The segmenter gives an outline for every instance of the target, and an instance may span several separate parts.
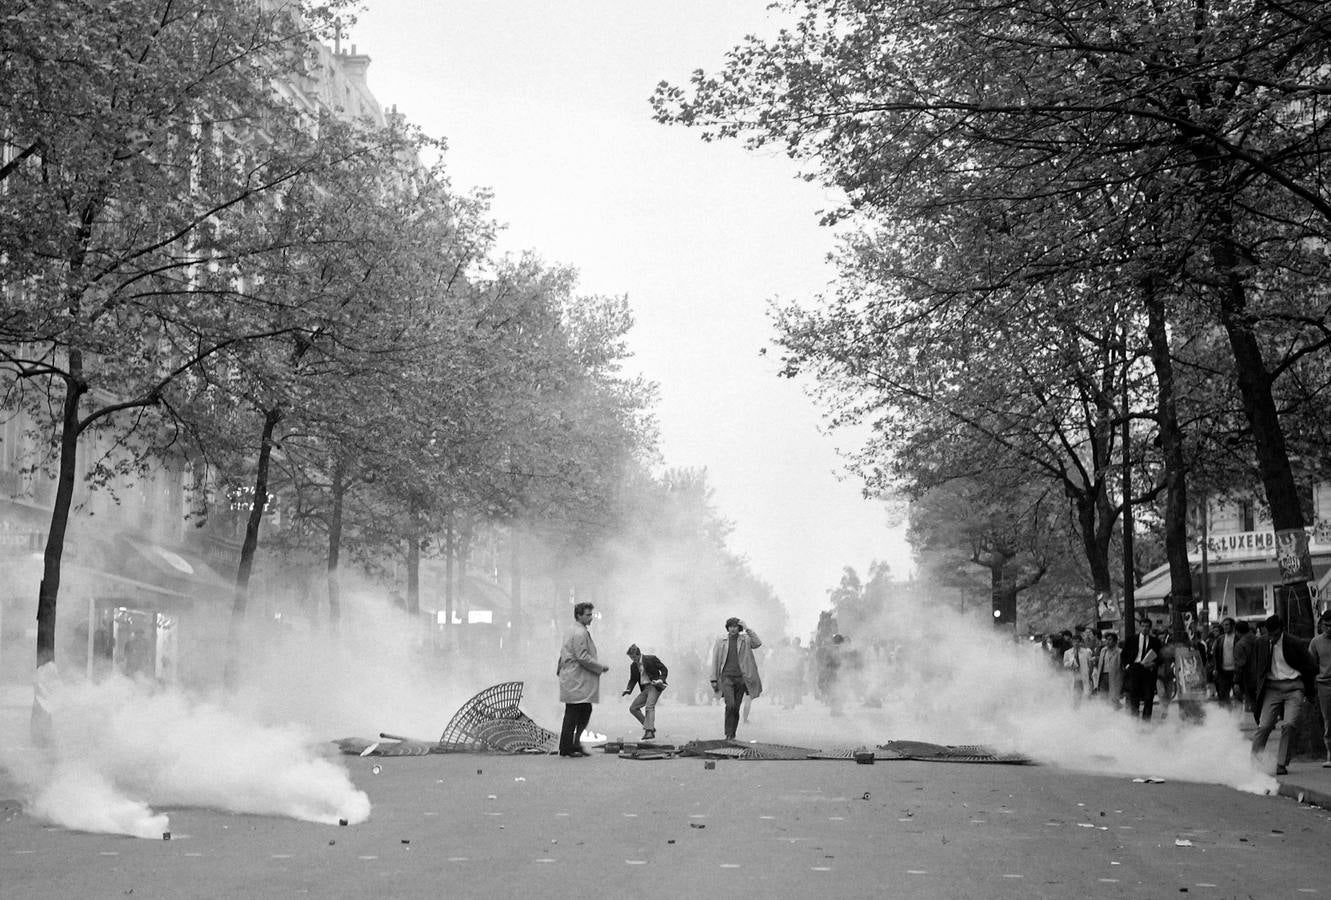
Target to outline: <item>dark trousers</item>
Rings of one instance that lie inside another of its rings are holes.
[[[724,721],[725,738],[731,740],[735,739],[740,717],[742,702],[747,693],[747,687],[742,677],[723,676],[720,686],[725,706]]]
[[[590,720],[593,703],[567,703],[565,709],[559,743],[559,751],[561,755],[567,755],[581,749],[580,743],[582,735]]]
[[[1125,672],[1125,686],[1128,699],[1128,707],[1134,715],[1139,715],[1142,720],[1149,720],[1152,714],[1156,684],[1156,674],[1154,669],[1134,662],[1129,665]]]
[[[1215,672],[1215,683],[1217,694],[1217,699],[1222,706],[1228,707],[1235,682],[1235,675],[1234,671],[1227,671],[1217,668]]]

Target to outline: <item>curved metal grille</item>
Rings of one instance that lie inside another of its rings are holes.
[[[1017,754],[1001,754],[980,745],[963,745],[947,746],[915,741],[892,741],[882,745],[878,749],[895,753],[899,758],[926,761],[979,763],[1028,764],[1032,762],[1030,758]]]
[[[459,708],[443,731],[439,741],[440,750],[446,752],[489,750],[509,753],[524,752],[551,752],[558,747],[558,735],[538,725],[519,708],[524,686],[523,681],[496,684],[477,693]]]

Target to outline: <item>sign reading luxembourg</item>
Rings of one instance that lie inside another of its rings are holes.
[[[1331,527],[1319,521],[1318,527],[1302,530],[1287,530],[1278,534],[1273,530],[1240,532],[1210,535],[1207,544],[1208,553],[1214,560],[1280,560],[1283,566],[1293,558],[1300,556],[1306,557],[1309,551],[1331,552]]]

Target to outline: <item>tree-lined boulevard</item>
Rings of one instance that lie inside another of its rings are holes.
[[[736,548],[706,469],[673,467],[657,435],[658,384],[630,369],[633,295],[585,292],[575,266],[503,249],[489,192],[453,183],[445,134],[431,135],[368,91],[368,58],[349,43],[355,0],[0,0],[0,555],[20,573],[0,586],[0,890],[6,897],[743,895],[857,897],[1281,897],[1326,894],[1329,815],[1287,794],[1331,798],[1331,764],[1249,758],[1250,713],[1193,677],[1143,722],[1042,654],[1024,632],[1080,625],[1133,640],[1142,573],[1161,566],[1169,659],[1198,662],[1195,630],[1207,617],[1283,615],[1294,638],[1309,638],[1331,576],[1331,292],[1331,5],[1322,1],[780,0],[766,34],[736,35],[730,54],[641,98],[642,125],[789,155],[831,199],[823,221],[841,237],[825,294],[769,301],[773,357],[820,400],[831,433],[855,437],[848,468],[869,496],[907,516],[917,571],[905,579],[880,560],[815,597],[780,597]],[[524,678],[537,722],[558,723],[554,661],[575,602],[587,602],[605,676],[591,727],[617,737],[633,722],[616,703],[630,641],[671,665],[660,739],[716,738],[722,708],[707,704],[708,650],[731,615],[764,633],[767,686],[741,739],[825,749],[974,733],[1037,764],[663,759],[450,753],[398,759],[336,754],[340,723],[408,713],[447,721],[446,697]],[[1253,559],[1230,558],[1235,583],[1262,565],[1271,575],[1211,597],[1208,536],[1221,508],[1254,545]],[[811,649],[792,640],[793,604],[824,604]],[[1291,680],[1281,663],[1246,671],[1225,642],[1242,681]],[[802,526],[824,528],[825,511],[809,507]]]

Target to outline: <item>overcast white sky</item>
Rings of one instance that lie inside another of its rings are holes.
[[[585,293],[627,295],[636,316],[634,365],[662,388],[659,413],[666,464],[707,467],[720,512],[736,524],[730,543],[777,592],[790,611],[795,634],[808,634],[845,564],[864,574],[871,559],[884,559],[903,574],[910,564],[901,531],[890,529],[882,506],[861,500],[858,482],[840,479],[835,439],[819,433],[820,415],[799,384],[775,377],[776,359],[758,356],[772,336],[766,301],[806,298],[824,288],[832,273],[824,260],[833,238],[816,217],[835,200],[819,188],[794,179],[795,164],[775,153],[752,154],[733,143],[707,144],[695,132],[652,122],[648,98],[661,79],[683,84],[694,68],[716,69],[725,51],[749,32],[772,33],[765,0],[568,0],[371,0],[345,40],[370,57],[369,84],[379,100],[450,144],[446,162],[456,187],[490,186],[497,219],[506,224],[505,249],[533,249],[548,261],[577,267]]]

